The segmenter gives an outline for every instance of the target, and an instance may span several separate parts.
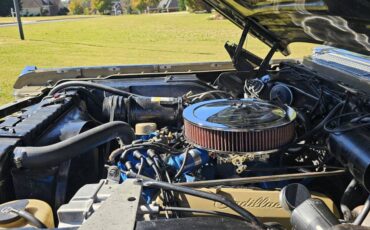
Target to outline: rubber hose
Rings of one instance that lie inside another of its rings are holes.
[[[361,225],[362,223],[365,219],[369,213],[370,211],[370,196],[369,196],[366,201],[363,208],[360,213],[357,217],[353,223],[355,225]]]
[[[352,214],[350,209],[348,206],[348,204],[352,197],[350,196],[353,196],[353,192],[355,189],[357,185],[357,183],[355,179],[353,179],[349,184],[345,190],[343,195],[341,199],[340,206],[345,221],[350,221],[352,218]]]
[[[111,87],[100,84],[95,83],[91,82],[83,81],[70,81],[58,85],[51,89],[49,93],[48,92],[48,96],[51,96],[58,92],[62,90],[70,87],[74,87],[78,86],[92,88],[98,89],[114,94],[122,96],[141,96],[136,94],[121,90]]]
[[[63,141],[51,145],[38,147],[16,147],[14,151],[14,162],[17,168],[34,168],[49,167],[58,165],[63,162],[79,155],[117,138],[121,139],[126,144],[131,143],[135,138],[134,132],[129,124],[119,121],[114,121],[96,127]]]

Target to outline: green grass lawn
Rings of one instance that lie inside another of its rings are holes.
[[[18,32],[16,27],[0,28],[0,105],[12,101],[12,85],[23,68],[28,65],[34,65],[40,68],[53,67],[124,64],[193,62],[202,61],[221,61],[230,60],[223,46],[226,41],[238,41],[241,31],[237,27],[226,20],[207,20],[211,16],[207,14],[196,14],[179,13],[171,14],[135,15],[111,17],[106,16],[76,21],[24,25],[26,40],[21,42],[18,38]],[[269,49],[254,38],[248,38],[247,48],[262,57]],[[313,45],[292,45],[291,49],[294,51],[290,57],[301,57],[310,53]],[[281,58],[282,56],[278,54],[274,58]],[[30,20],[28,17],[22,20]]]

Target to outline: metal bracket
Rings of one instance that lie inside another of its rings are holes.
[[[263,60],[260,66],[259,67],[257,74],[257,77],[260,77],[264,75],[269,66],[269,64],[272,58],[278,47],[278,43],[276,42],[275,42],[266,56]]]
[[[275,42],[266,56],[263,60],[251,53],[246,50],[243,50],[243,46],[246,40],[248,33],[253,25],[248,21],[246,21],[244,26],[243,31],[238,44],[236,48],[235,47],[235,52],[234,50],[230,50],[232,46],[228,44],[225,44],[225,47],[229,53],[232,58],[232,61],[235,68],[240,71],[246,68],[247,70],[252,68],[252,64],[259,66],[258,72],[257,73],[257,77],[260,77],[265,73],[269,66],[272,57],[278,48],[280,43],[276,42]],[[242,60],[246,57],[248,62]],[[244,67],[245,63],[247,65],[249,65]]]
[[[111,230],[119,230],[123,229],[130,230],[134,230],[135,228],[137,212],[138,212],[139,204],[141,196],[142,186],[136,183],[134,179],[127,179],[124,183],[120,185],[114,190],[110,196],[93,215],[84,222],[79,229],[88,229]]]
[[[243,46],[245,42],[249,31],[251,27],[251,24],[247,22],[246,23],[244,26],[244,28],[241,36],[237,47],[235,51],[234,57],[232,59],[234,66],[236,66],[238,65],[240,56],[242,52]]]
[[[245,49],[242,48],[245,43],[249,32],[252,27],[252,24],[248,21],[246,22],[245,22],[243,31],[238,44],[229,44],[228,41],[225,45],[225,48],[231,57],[234,68],[239,71],[250,71],[261,64],[263,60],[259,57],[257,56]]]

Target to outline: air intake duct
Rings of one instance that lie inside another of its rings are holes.
[[[328,140],[328,146],[330,151],[343,165],[347,167],[355,179],[359,182],[370,192],[370,139],[369,130],[364,128],[362,129],[358,129],[351,131],[346,132],[334,133],[330,134]]]
[[[124,121],[132,125],[143,122],[153,122],[161,126],[178,126],[181,122],[182,102],[181,98],[167,97],[131,97],[127,98],[120,96],[111,96],[104,98],[102,112],[104,117],[108,120],[112,119],[117,120]]]
[[[185,136],[188,142],[211,151],[222,153],[254,153],[275,150],[291,142],[295,136],[295,127],[294,123],[296,116],[296,112],[291,108],[287,106],[278,106],[265,101],[255,99],[223,100],[214,100],[197,103],[186,108],[183,113],[184,121]]]

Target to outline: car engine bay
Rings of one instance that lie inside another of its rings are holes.
[[[363,83],[355,77],[346,82],[344,78],[333,82],[334,72],[323,73],[315,67],[328,68],[332,66],[307,59],[302,63],[288,61],[274,64],[263,73],[257,70],[216,72],[207,74],[193,73],[129,76],[114,75],[106,78],[61,80],[48,90],[37,102],[9,114],[0,122],[0,227],[16,227],[110,229],[187,229],[191,227],[198,229],[330,229],[367,229],[370,225],[370,93],[368,81]]]

